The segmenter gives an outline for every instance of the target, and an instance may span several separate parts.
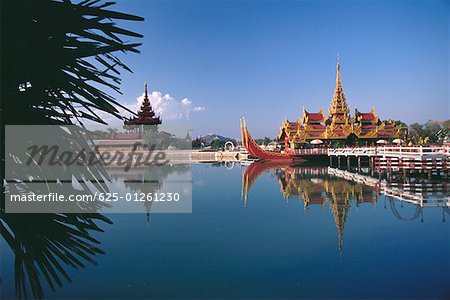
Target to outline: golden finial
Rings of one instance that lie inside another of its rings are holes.
[[[337,72],[336,75],[336,83],[341,84],[340,75],[340,62],[339,53],[337,53],[337,57],[336,72]]]

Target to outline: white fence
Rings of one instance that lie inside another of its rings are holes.
[[[311,148],[309,149],[294,149],[293,152],[294,155],[328,155],[327,149],[323,148]]]
[[[381,157],[413,158],[419,159],[428,158],[450,158],[450,147],[446,146],[436,147],[424,147],[420,146],[416,147],[387,146],[381,147],[375,147],[335,148],[331,148],[327,149],[328,156],[359,156],[374,157],[372,156]]]

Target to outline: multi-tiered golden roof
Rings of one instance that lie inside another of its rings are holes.
[[[355,113],[353,117],[350,114],[350,110],[342,86],[339,60],[336,66],[336,83],[332,100],[327,116],[326,117],[322,108],[318,113],[312,113],[303,109],[303,116],[296,121],[292,122],[287,120],[281,125],[277,140],[284,143],[286,147],[293,149],[302,144],[308,143],[313,140],[320,140],[331,145],[333,141],[339,141],[345,143],[351,141],[363,140],[365,144],[375,143],[378,139],[384,139],[390,141],[397,138],[402,138],[404,134],[403,128],[397,125],[391,120],[384,122],[377,116],[374,108],[369,112],[365,113],[359,112],[355,107]]]

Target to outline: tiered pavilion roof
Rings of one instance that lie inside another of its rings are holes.
[[[141,106],[139,111],[137,112],[137,116],[126,120],[125,119],[124,124],[125,126],[142,125],[158,125],[162,123],[161,118],[155,114],[155,113],[152,107],[148,96],[147,83],[145,83],[145,88],[144,99]]]
[[[286,120],[280,127],[280,131],[277,137],[278,141],[286,143],[284,145],[294,149],[297,144],[304,144],[316,139],[320,139],[324,142],[329,142],[339,140],[344,141],[353,135],[358,139],[360,139],[372,142],[381,139],[391,140],[401,137],[402,133],[402,128],[398,126],[391,120],[382,122],[377,115],[374,108],[369,112],[361,112],[355,108],[355,113],[353,118],[350,114],[350,110],[343,89],[341,80],[340,65],[338,60],[336,67],[336,82],[333,96],[329,111],[326,117],[322,108],[318,113],[303,110],[303,114],[301,118],[294,122]]]

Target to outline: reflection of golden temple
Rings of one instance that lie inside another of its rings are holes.
[[[280,191],[283,197],[287,202],[292,196],[297,197],[299,201],[303,201],[303,205],[306,210],[311,205],[317,204],[324,208],[328,201],[332,211],[338,235],[338,244],[339,250],[342,250],[345,225],[352,201],[354,201],[357,206],[362,203],[370,203],[375,205],[380,195],[375,188],[361,184],[331,177],[328,174],[328,167],[322,167],[314,168],[296,167],[288,164],[266,163],[260,163],[256,162],[248,166],[242,177],[242,196],[244,201],[244,205],[247,206],[248,198],[248,194],[253,184],[260,175],[269,170],[273,170],[280,185]]]
[[[303,202],[305,210],[311,205],[317,204],[324,208],[328,202],[332,211],[338,234],[338,248],[342,250],[345,225],[352,201],[357,207],[362,203],[369,203],[375,206],[380,197],[380,193],[385,194],[385,199],[389,200],[392,213],[400,220],[407,220],[411,221],[423,216],[422,207],[442,207],[443,221],[445,223],[445,215],[450,215],[450,199],[448,192],[450,186],[449,182],[433,183],[410,182],[392,183],[365,175],[327,167],[318,167],[312,168],[300,167],[287,163],[273,163],[255,162],[246,168],[242,175],[242,189],[241,194],[246,207],[248,200],[248,194],[252,186],[259,176],[265,172],[273,170],[280,186],[280,191],[287,202],[292,196]],[[409,217],[403,217],[395,206],[396,201],[413,204],[417,210]]]
[[[306,178],[302,176],[298,176],[299,174],[295,172],[303,169],[298,169],[290,168],[283,170],[277,170],[276,173],[280,187],[281,192],[284,198],[288,201],[291,196],[297,196],[304,202],[304,206],[305,210],[309,205],[318,204],[324,207],[327,199],[323,187],[323,180],[318,178]]]
[[[303,200],[305,209],[310,205],[319,204],[324,208],[327,201],[329,201],[333,214],[338,234],[338,248],[342,250],[345,224],[350,207],[350,200],[354,200],[357,205],[364,202],[367,202],[375,204],[378,198],[376,193],[372,188],[347,181],[333,179],[329,177],[319,178],[306,178],[304,172],[297,172],[303,169],[297,168],[285,168],[285,172],[276,172],[281,187],[281,191],[286,199],[293,195],[298,196],[299,200]],[[327,168],[318,168],[320,174],[327,174]]]
[[[343,202],[332,200],[331,205],[332,210],[334,217],[335,222],[338,233],[338,244],[339,250],[342,250],[343,244],[343,237],[345,224],[350,207],[348,200],[344,200]]]
[[[327,175],[329,170],[325,167],[311,169],[290,167],[284,167],[283,169],[279,169],[275,172],[281,187],[281,192],[286,199],[292,196],[297,196],[299,200],[304,201],[304,206],[306,209],[309,205],[318,204],[324,207],[327,200],[331,202],[334,201],[341,202],[350,200],[354,200],[357,205],[364,203],[372,203],[374,206],[379,196],[375,188],[352,182],[343,180],[338,180]]]

